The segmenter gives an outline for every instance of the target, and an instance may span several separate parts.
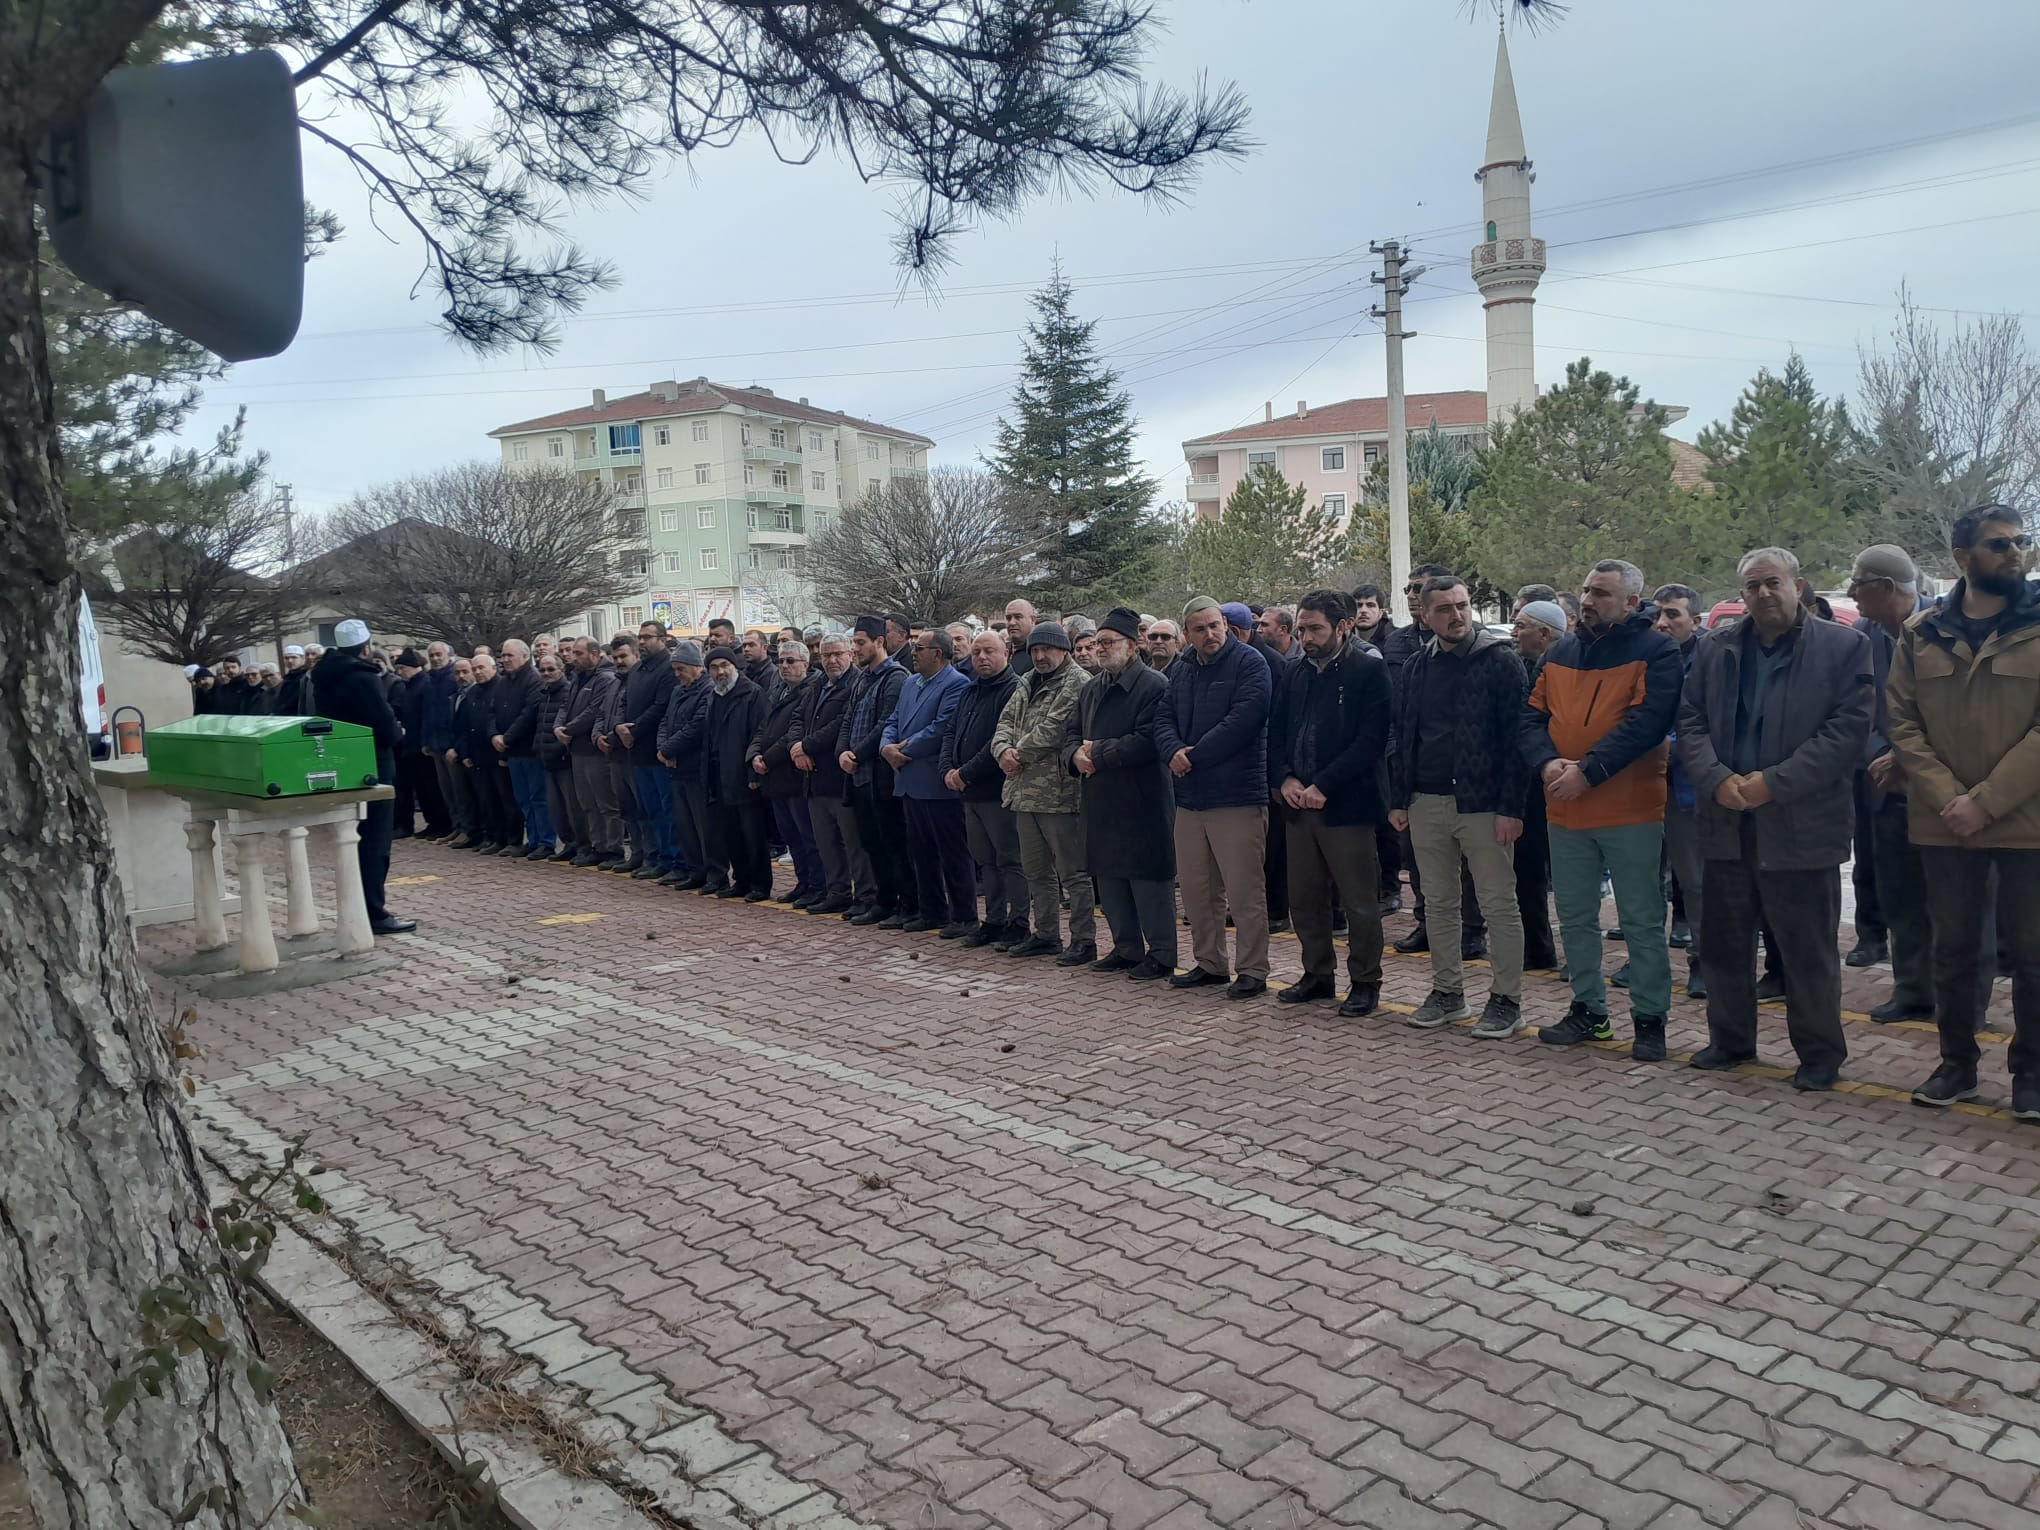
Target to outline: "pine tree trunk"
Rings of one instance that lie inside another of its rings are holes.
[[[196,1494],[221,1486],[235,1501],[189,1521],[203,1527],[286,1523],[275,1510],[297,1481],[290,1451],[272,1406],[258,1399],[238,1365],[211,1378],[198,1356],[185,1359],[162,1397],[139,1396],[109,1428],[102,1420],[102,1393],[135,1355],[139,1296],[182,1268],[207,1280],[206,1306],[244,1354],[255,1348],[238,1292],[224,1276],[161,1027],[138,967],[100,802],[89,774],[78,704],[77,579],[69,554],[36,269],[30,145],[0,104],[0,651],[7,669],[0,695],[0,1435],[11,1435],[22,1455],[39,1524],[73,1530],[164,1526]]]

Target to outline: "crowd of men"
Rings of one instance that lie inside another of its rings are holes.
[[[212,667],[190,664],[185,666],[185,677],[191,688],[194,714],[231,716],[312,715],[311,671],[326,651],[318,644],[285,646],[281,664],[266,662],[244,664],[238,657],[225,658]]]
[[[860,616],[848,631],[709,629],[705,647],[647,622],[632,636],[513,640],[460,657],[443,644],[397,653],[381,691],[399,794],[395,832],[484,853],[592,867],[727,901],[779,902],[848,921],[1247,1001],[1268,992],[1270,927],[1293,924],[1305,970],[1278,998],[1366,1017],[1380,1006],[1384,928],[1407,870],[1419,922],[1397,949],[1430,955],[1430,992],[1406,1022],[1427,1029],[1469,1020],[1477,1040],[1518,1035],[1524,968],[1561,968],[1572,1003],[1538,1039],[1568,1047],[1613,1039],[1602,939],[1623,939],[1632,1057],[1664,1060],[1676,946],[1687,946],[1686,991],[1706,1001],[1710,1040],[1691,1065],[1724,1070],[1755,1058],[1759,1001],[1782,995],[1799,1090],[1832,1089],[1848,1052],[1841,1023],[1840,868],[1854,853],[1887,927],[1893,991],[1874,1019],[1936,1019],[1943,1062],[1912,1098],[1945,1106],[1977,1096],[1977,1030],[2001,960],[2014,974],[2013,1112],[2040,1122],[2040,590],[2026,583],[2028,537],[2017,511],[1987,505],[1953,528],[1960,583],[1936,603],[1904,551],[1880,544],[1857,556],[1848,586],[1859,620],[1836,622],[1785,548],[1757,548],[1740,561],[1741,622],[1704,629],[1697,594],[1612,557],[1592,564],[1576,596],[1536,584],[1517,594],[1511,639],[1478,620],[1467,583],[1441,567],[1418,568],[1405,590],[1414,620],[1394,625],[1379,588],[1311,591],[1291,609],[1192,599],[1177,625],[1127,610],[1050,622],[1016,599],[995,628],[934,627],[897,613]],[[343,681],[378,668],[364,627],[351,623],[314,678],[327,716],[327,670]],[[1493,970],[1477,1019],[1466,995],[1465,961],[1483,954]],[[792,888],[775,895],[774,858],[793,865]],[[1337,984],[1336,929],[1346,930],[1344,993]],[[1187,966],[1178,951],[1178,901],[1191,939]],[[1600,928],[1610,886],[1619,928]]]

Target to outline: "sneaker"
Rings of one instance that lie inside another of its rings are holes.
[[[1190,989],[1207,986],[1221,986],[1229,984],[1231,980],[1228,975],[1213,973],[1200,967],[1194,966],[1184,972],[1176,975],[1170,979],[1171,986],[1180,989]]]
[[[1758,1002],[1785,999],[1785,985],[1781,976],[1765,972],[1756,983],[1755,994]]]
[[[1873,1022],[1884,1024],[1913,1021],[1932,1021],[1935,1013],[1932,1005],[1916,1005],[1890,1000],[1871,1009],[1868,1013]]]
[[[1927,1081],[1913,1091],[1911,1098],[1914,1103],[1925,1106],[1943,1108],[1976,1098],[1979,1092],[1975,1067],[1944,1062]]]
[[[1381,897],[1378,904],[1378,914],[1384,918],[1403,911],[1404,905],[1402,896],[1398,893],[1386,894]]]
[[[1282,917],[1271,917],[1269,923],[1269,931],[1271,935],[1291,933],[1292,925],[1289,917]]]
[[[1394,942],[1392,947],[1397,953],[1407,955],[1428,953],[1430,949],[1427,932],[1424,925],[1418,924],[1410,934]]]
[[[1111,972],[1128,971],[1140,965],[1144,957],[1137,958],[1115,949],[1111,954],[1092,961],[1092,969],[1101,972]]]
[[[1347,1018],[1360,1018],[1374,1013],[1379,1005],[1379,988],[1373,985],[1354,985],[1338,1009],[1338,1015]]]
[[[1612,1039],[1612,1029],[1607,1014],[1593,1012],[1576,999],[1562,1020],[1553,1025],[1540,1027],[1537,1034],[1541,1042],[1552,1045],[1573,1046]]]
[[[1510,1039],[1523,1031],[1528,1026],[1517,999],[1491,994],[1471,1034],[1476,1039]]]
[[[1717,1045],[1711,1044],[1689,1059],[1689,1067],[1706,1071],[1725,1071],[1755,1060],[1755,1053],[1738,1053]]]
[[[1230,1000],[1242,1000],[1261,996],[1267,992],[1267,984],[1264,978],[1240,973],[1227,988],[1225,997]]]
[[[1834,1090],[1839,1078],[1838,1067],[1827,1065],[1816,1067],[1802,1064],[1795,1072],[1792,1081],[1794,1089],[1801,1092],[1827,1092]]]
[[[1013,948],[1027,941],[1031,935],[1029,923],[1025,919],[1014,921],[998,929],[990,943],[990,949],[1003,954],[1009,954]]]
[[[1471,1012],[1465,1001],[1463,993],[1433,989],[1419,1008],[1407,1018],[1407,1023],[1415,1028],[1428,1029],[1438,1028],[1470,1016]]]
[[[1088,966],[1097,960],[1096,945],[1090,941],[1069,946],[1058,956],[1056,964],[1061,967]]]
[[[1619,969],[1607,979],[1611,986],[1627,990],[1630,985],[1630,964],[1626,959]]]
[[[1031,936],[1014,944],[1005,953],[1014,958],[1027,958],[1045,955],[1059,955],[1062,949],[1059,941],[1047,939],[1039,936]]]
[[[1869,967],[1888,960],[1889,954],[1886,940],[1862,939],[1857,942],[1844,958],[1845,965],[1851,968]]]
[[[1674,920],[1671,926],[1668,943],[1672,948],[1684,949],[1692,946],[1693,936],[1690,924],[1684,920]]]
[[[1336,997],[1336,987],[1330,978],[1305,976],[1281,990],[1278,996],[1278,1002],[1286,1004],[1299,1004]]]
[[[1657,1062],[1666,1060],[1666,1017],[1643,1016],[1632,1014],[1633,1038],[1631,1056],[1636,1061]]]
[[[1171,978],[1175,975],[1174,968],[1164,966],[1150,955],[1126,973],[1127,980],[1135,982],[1150,982]]]
[[[2012,1092],[2012,1114],[2020,1121],[2040,1123],[2040,1076],[2028,1075],[2014,1078]]]

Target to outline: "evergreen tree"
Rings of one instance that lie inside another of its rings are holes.
[[[1862,497],[1849,480],[1848,461],[1853,435],[1846,406],[1820,398],[1801,356],[1791,354],[1781,375],[1762,369],[1739,398],[1728,421],[1703,430],[1697,444],[1709,460],[1708,524],[1720,535],[1719,556],[1726,560],[1758,546],[1781,546],[1794,551],[1809,570],[1825,567],[1848,551],[1853,519]]]
[[[1943,449],[1925,415],[1917,388],[1908,388],[1895,397],[1878,402],[1874,417],[1856,430],[1852,453],[1843,467],[1849,482],[1867,501],[1857,535],[1861,542],[1887,541],[1905,548],[1922,568],[1947,577],[1957,572],[1948,546],[1951,523],[1968,509],[1999,497],[2007,468],[2003,458],[1952,453]]]
[[[1072,309],[1072,288],[1057,264],[1047,285],[1031,298],[1035,313],[1023,342],[1024,375],[1015,391],[1012,420],[1001,417],[991,469],[1005,482],[1041,505],[1050,542],[1044,594],[1063,606],[1081,602],[1094,587],[1123,580],[1132,566],[1143,564],[1163,533],[1145,513],[1158,484],[1142,471],[1134,453],[1135,420],[1128,395],[1096,353],[1093,337],[1097,321],[1080,319]]]
[[[1467,508],[1482,549],[1483,572],[1497,586],[1511,589],[1530,582],[1570,583],[1595,560],[1613,557],[1636,563],[1649,579],[1693,579],[1707,549],[1695,496],[1673,485],[1664,407],[1642,399],[1631,381],[1597,370],[1585,358],[1568,366],[1564,384],[1541,395],[1532,409],[1495,426],[1480,460],[1481,481]]]
[[[1322,578],[1345,561],[1351,539],[1338,514],[1328,513],[1322,504],[1307,509],[1305,487],[1290,483],[1274,466],[1260,463],[1239,481],[1225,502],[1219,520],[1199,520],[1189,531],[1186,557],[1192,590],[1220,599],[1264,603],[1290,602],[1321,582]]]

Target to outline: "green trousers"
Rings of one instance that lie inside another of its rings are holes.
[[[1666,934],[1666,908],[1660,876],[1663,824],[1655,822],[1579,831],[1552,824],[1549,829],[1551,883],[1574,1000],[1599,1015],[1608,1013],[1607,986],[1602,972],[1601,877],[1604,866],[1610,875],[1630,969],[1631,1015],[1667,1017],[1671,1000],[1671,970]]]

